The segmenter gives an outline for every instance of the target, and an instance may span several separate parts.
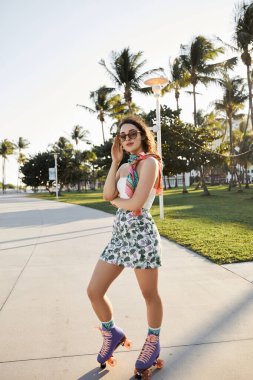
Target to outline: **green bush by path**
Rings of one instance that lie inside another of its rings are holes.
[[[202,190],[195,191],[194,189],[190,189],[188,194],[182,194],[180,189],[166,190],[164,193],[164,220],[161,221],[159,215],[159,199],[157,196],[151,209],[151,213],[158,227],[160,234],[202,255],[219,264],[247,261],[253,260],[253,186],[239,194],[235,188],[229,193],[226,186],[219,186],[210,188],[211,196],[207,197],[202,195]],[[115,215],[116,209],[108,202],[103,201],[101,192],[90,191],[86,193],[64,193],[59,199],[59,201],[95,208]],[[54,199],[56,198],[45,194],[36,194],[36,196],[46,199]]]

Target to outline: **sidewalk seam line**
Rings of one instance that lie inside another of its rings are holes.
[[[5,361],[0,361],[0,364],[12,363],[21,362],[31,361],[48,360],[54,359],[71,358],[78,357],[93,356],[98,354],[96,353],[86,353],[82,354],[67,355],[37,358],[21,359]],[[209,345],[213,344],[230,343],[236,342],[253,341],[253,337],[249,338],[228,340],[220,341],[206,342],[198,343],[186,344],[167,346],[161,346],[161,349],[169,349],[174,348],[189,347],[194,346]],[[138,352],[141,350],[141,346],[139,349],[135,349],[127,352]],[[119,350],[114,353],[128,353],[124,350]]]
[[[230,269],[223,266],[223,265],[227,265],[225,264],[221,265],[222,268],[228,271],[241,278],[248,282],[248,283],[253,284],[253,281],[251,281],[239,274],[235,272],[234,272]]]

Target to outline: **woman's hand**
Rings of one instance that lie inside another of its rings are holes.
[[[117,199],[120,197],[115,197],[111,202],[110,200],[111,205],[117,208],[118,208],[117,203],[116,205]]]
[[[114,138],[113,143],[111,150],[112,161],[117,162],[119,165],[123,158],[123,150],[122,145],[121,145],[119,136],[118,135]]]

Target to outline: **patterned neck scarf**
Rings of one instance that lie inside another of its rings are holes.
[[[155,185],[156,193],[156,194],[160,194],[162,190],[161,175],[162,177],[162,165],[160,156],[154,154],[142,152],[135,155],[136,154],[131,154],[128,160],[128,162],[130,165],[129,171],[126,182],[126,188],[125,190],[127,195],[131,198],[138,184],[139,179],[138,174],[136,168],[139,162],[140,161],[146,159],[151,156],[157,159],[158,160],[159,168],[158,180],[156,186]]]

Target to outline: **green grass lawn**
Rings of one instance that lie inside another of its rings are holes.
[[[207,197],[202,195],[202,190],[195,191],[191,188],[188,194],[182,194],[180,189],[166,190],[164,193],[164,220],[161,221],[159,215],[159,199],[157,196],[151,209],[151,213],[156,223],[161,235],[166,237],[202,255],[219,264],[247,261],[253,260],[253,186],[251,185],[250,189],[244,189],[243,193],[238,193],[236,188],[229,193],[226,186],[218,186],[210,188],[211,196]],[[66,202],[94,208],[114,214],[117,210],[102,199],[102,193],[97,191],[89,191],[85,193],[64,193],[59,199],[60,202]],[[39,198],[55,200],[55,197],[45,194],[36,194]]]

